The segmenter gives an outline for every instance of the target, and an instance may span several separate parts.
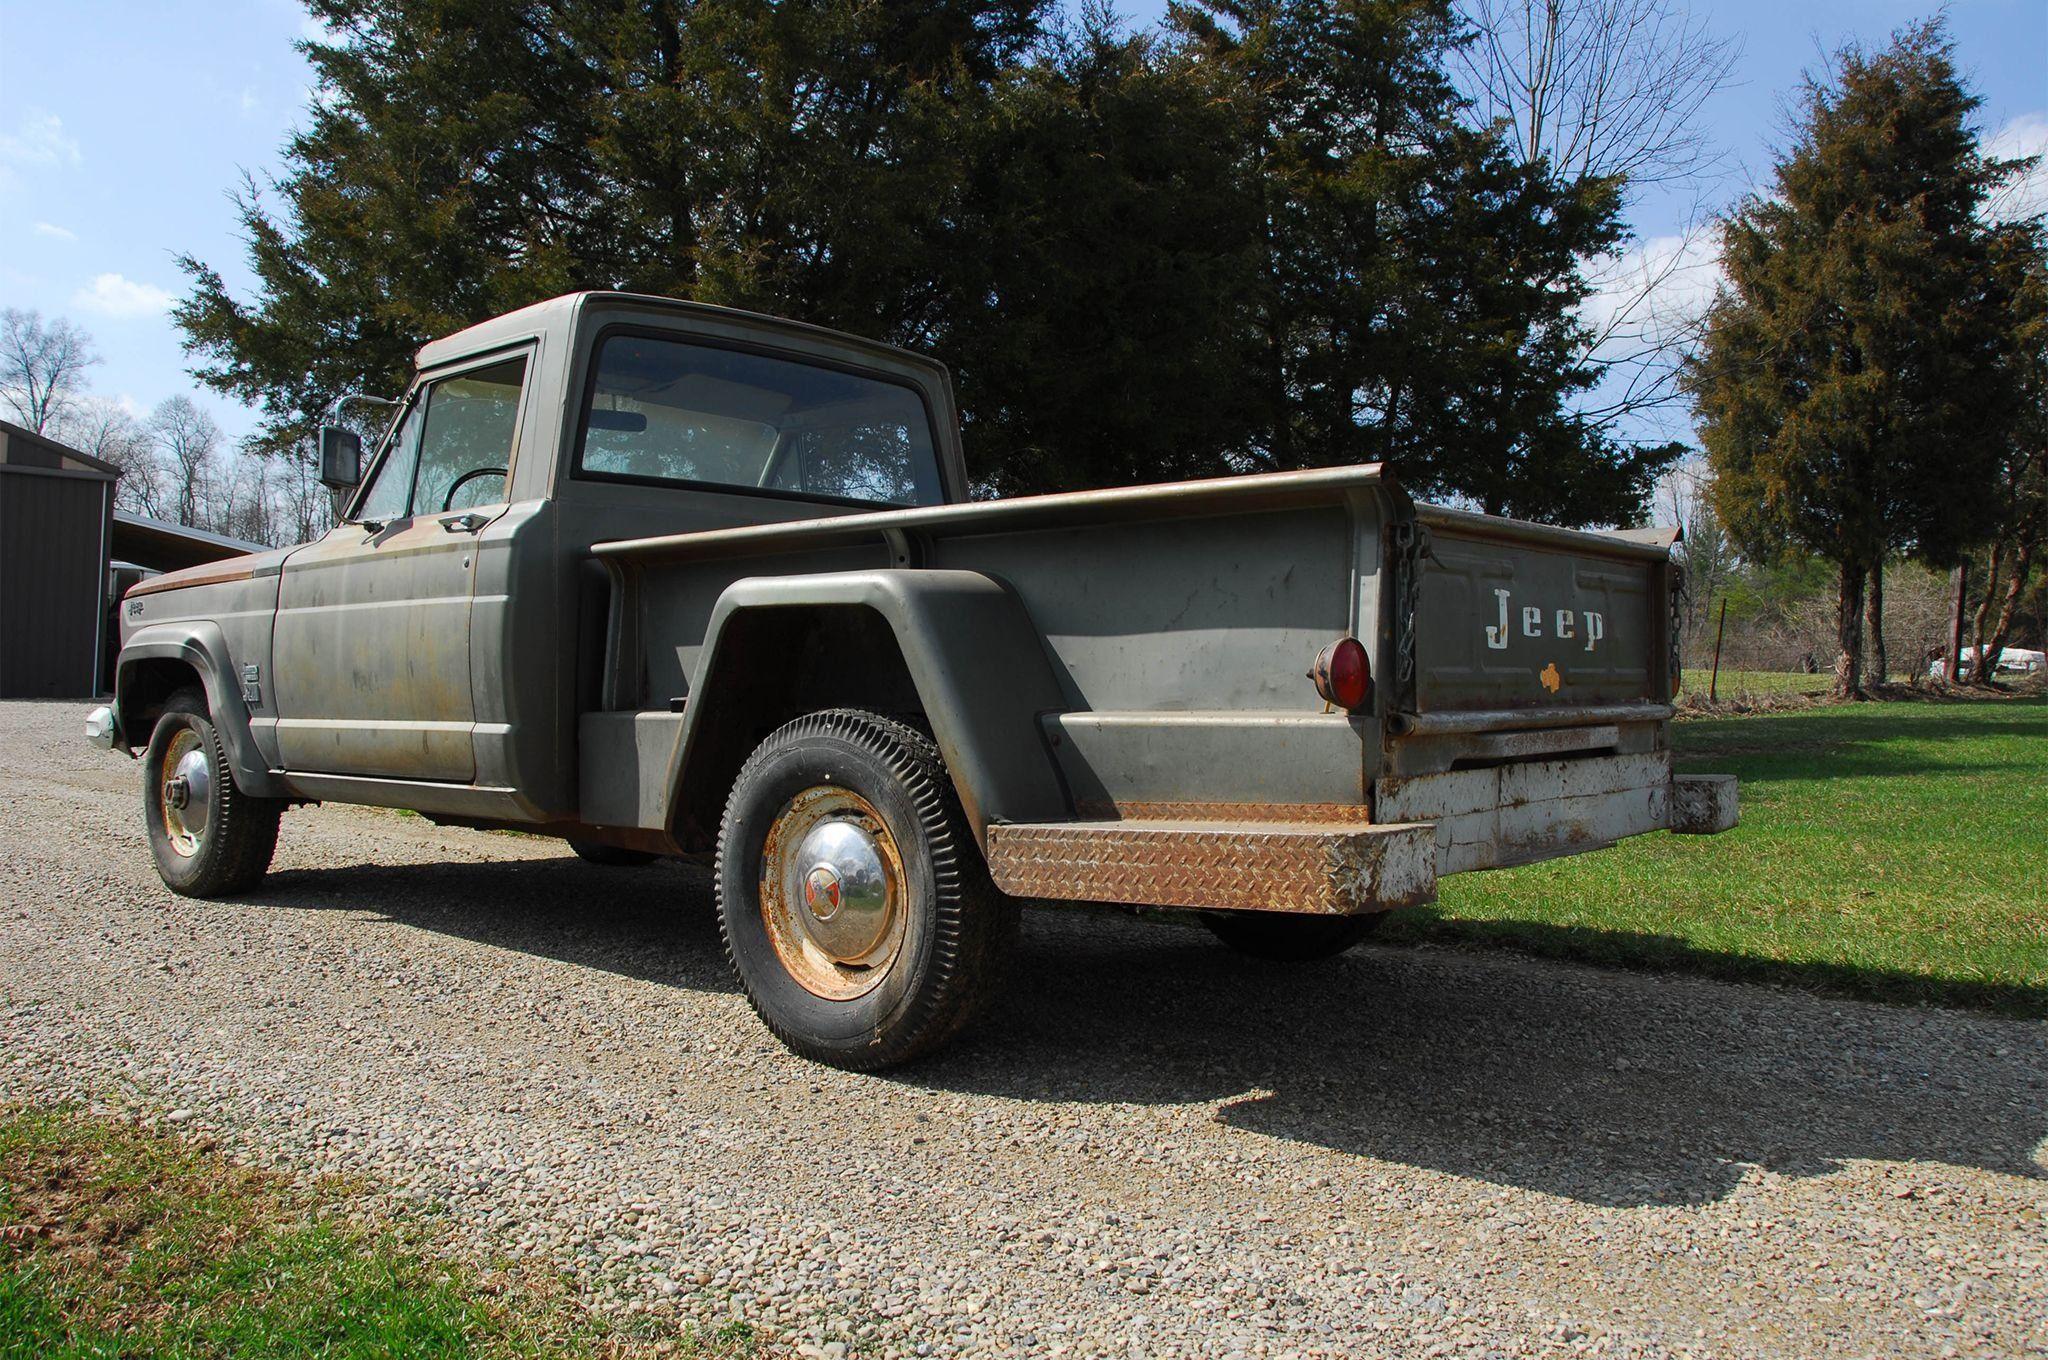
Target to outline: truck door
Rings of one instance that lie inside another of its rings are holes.
[[[470,628],[477,534],[505,510],[527,361],[523,355],[497,358],[435,377],[417,387],[344,525],[290,557],[284,571],[272,650],[280,759],[287,770],[467,784],[475,779]]]

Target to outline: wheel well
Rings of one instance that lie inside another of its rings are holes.
[[[142,658],[121,670],[117,700],[124,739],[132,746],[146,745],[154,725],[169,698],[181,689],[197,687],[204,691],[203,679],[196,667],[188,662],[173,658]]]
[[[725,800],[744,760],[766,736],[791,719],[825,708],[856,707],[885,714],[929,731],[923,706],[895,633],[880,613],[863,605],[760,607],[735,614],[723,628],[712,670],[689,702],[706,706],[693,717],[694,743],[671,816],[673,835],[688,850],[705,850],[714,843]]]

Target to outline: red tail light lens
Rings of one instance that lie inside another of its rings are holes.
[[[1371,673],[1368,653],[1360,641],[1350,636],[1328,644],[1317,656],[1309,674],[1319,695],[1335,707],[1354,712],[1367,706],[1371,698]]]

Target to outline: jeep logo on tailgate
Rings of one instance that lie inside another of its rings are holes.
[[[1604,614],[1596,611],[1561,608],[1550,611],[1543,606],[1526,605],[1519,608],[1520,629],[1522,637],[1537,638],[1548,636],[1567,641],[1583,641],[1585,652],[1594,652],[1606,635]],[[1497,587],[1493,592],[1498,600],[1499,622],[1484,627],[1487,648],[1504,651],[1510,643],[1511,590]],[[1551,632],[1545,633],[1546,613],[1550,615]]]

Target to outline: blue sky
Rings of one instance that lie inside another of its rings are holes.
[[[266,174],[307,103],[309,71],[291,44],[309,29],[295,0],[217,0],[180,4],[140,0],[0,0],[0,303],[69,317],[91,331],[104,362],[90,373],[94,392],[145,409],[166,396],[192,391],[232,435],[253,428],[253,414],[196,389],[164,307],[185,285],[173,258],[188,251],[221,269],[233,286],[247,283],[229,195],[245,173]],[[1932,12],[1929,5],[1883,0],[1704,0],[1691,8],[1712,30],[1742,43],[1736,81],[1705,110],[1707,130],[1732,167],[1715,201],[1730,199],[1766,171],[1787,95],[1822,52],[1851,37],[1876,46],[1897,26]],[[2048,0],[1959,0],[1947,7],[1962,64],[1985,99],[1983,128],[2006,148],[2048,148]],[[1677,232],[1691,202],[1658,196],[1641,203],[1635,227],[1650,252]],[[1122,8],[1140,23],[1156,18],[1164,3],[1126,0]]]

